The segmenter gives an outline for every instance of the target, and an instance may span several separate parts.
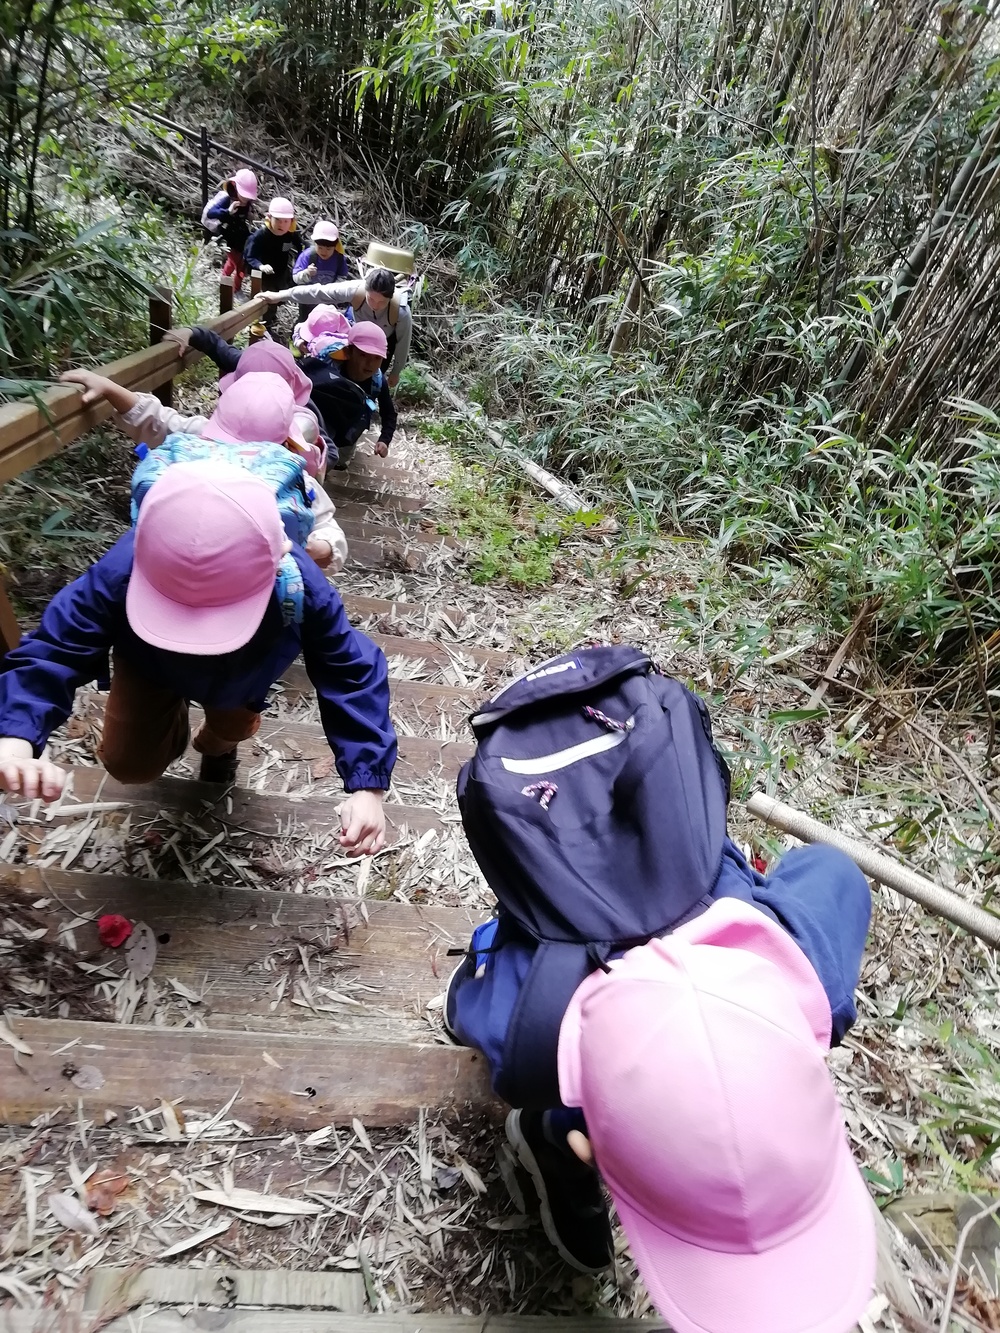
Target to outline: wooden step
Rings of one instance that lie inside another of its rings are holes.
[[[259,1132],[289,1129],[311,1131],[332,1123],[350,1124],[355,1118],[372,1127],[413,1122],[422,1108],[434,1107],[446,1114],[466,1116],[500,1110],[490,1091],[486,1062],[477,1051],[445,1045],[381,1042],[376,1046],[355,1039],[281,1033],[279,1042],[270,1034],[221,1030],[203,1031],[11,1016],[8,1026],[31,1047],[32,1055],[21,1054],[0,1042],[0,1123],[26,1125],[40,1115],[60,1111],[69,1119],[81,1113],[102,1123],[108,1110],[130,1118],[138,1107],[155,1112],[163,1100],[178,1104],[186,1117],[215,1114],[235,1096],[230,1113]],[[69,1080],[82,1063],[97,1067],[105,1081],[98,1090],[81,1089]]]
[[[331,834],[340,827],[336,809],[342,799],[318,796],[296,799],[295,794],[281,796],[252,792],[238,787],[222,792],[217,784],[203,783],[192,779],[165,777],[149,784],[125,785],[116,782],[100,766],[77,766],[72,768],[72,795],[56,810],[39,809],[37,820],[44,829],[49,813],[53,820],[74,817],[73,806],[98,800],[103,804],[120,804],[122,819],[129,808],[135,819],[155,819],[160,811],[189,816],[201,829],[215,833],[224,829],[234,835],[244,834],[256,840],[285,838],[291,833]],[[403,830],[417,836],[432,829],[439,832],[458,823],[458,815],[444,816],[431,809],[385,802],[388,842],[397,841]],[[17,808],[26,815],[30,804],[22,802]]]
[[[390,714],[395,725],[434,725],[436,721],[445,718],[454,725],[464,727],[480,696],[478,691],[419,681],[411,681],[390,677]],[[315,697],[314,688],[301,662],[297,662],[287,669],[280,682],[282,697],[290,704]]]
[[[419,528],[414,525],[391,526],[387,524],[346,518],[342,519],[339,512],[336,517],[350,544],[365,542],[380,544],[390,543],[399,546],[405,546],[410,544],[436,547],[442,545],[450,549],[456,549],[461,544],[453,536]]]
[[[464,658],[498,673],[507,672],[510,657],[499,650],[478,648],[470,644],[460,643],[445,644],[403,636],[369,631],[365,631],[372,640],[378,644],[389,658],[396,655],[411,658],[418,658],[438,666],[447,667],[457,658],[460,663]]]
[[[173,982],[203,997],[200,1003],[179,1003],[174,1014],[160,1006],[167,1027],[193,1022],[213,1028],[319,1030],[373,1040],[433,1040],[442,1030],[425,1014],[425,1006],[441,994],[457,960],[447,950],[465,947],[483,916],[463,908],[420,906],[375,898],[332,898],[212,884],[27,868],[0,867],[0,896],[31,904],[28,918],[62,942],[69,927],[80,958],[104,963],[123,976],[122,955],[101,948],[95,918],[109,912],[149,924],[159,942],[152,978],[164,999],[186,998]],[[23,1008],[43,1015],[60,997],[25,998]],[[70,1014],[91,1016],[89,1009],[74,1008]]]
[[[347,473],[328,473],[324,486],[336,506],[345,503],[365,504],[381,510],[414,513],[426,509],[429,503],[428,497],[416,494],[407,494],[380,484],[373,478],[352,478]]]
[[[468,615],[461,607],[448,605],[441,607],[361,596],[349,593],[341,593],[341,597],[352,623],[374,616],[389,616],[396,619],[406,619],[421,623],[427,630],[435,629],[442,613],[458,628]],[[334,575],[333,582],[337,583]]]
[[[300,1270],[217,1268],[181,1268],[167,1265],[141,1268],[99,1267],[94,1270],[86,1292],[85,1309],[110,1315],[119,1310],[147,1304],[174,1306],[191,1305],[197,1308],[213,1305],[226,1308],[230,1314],[239,1306],[294,1309],[309,1308],[362,1314],[366,1303],[365,1281],[361,1272],[312,1272]],[[143,1315],[138,1322],[140,1327],[147,1316]]]
[[[248,785],[249,775],[260,766],[261,756],[276,752],[285,762],[275,777],[283,781],[291,779],[292,788],[312,782],[326,781],[338,791],[342,791],[342,782],[333,764],[333,752],[320,723],[295,721],[265,712],[256,736],[239,746],[240,763],[237,780],[242,787]],[[399,782],[413,782],[428,777],[456,777],[463,762],[474,754],[475,747],[467,742],[400,734],[398,738],[398,756],[393,776]],[[108,695],[95,691],[78,694],[75,715],[99,725],[103,718]],[[204,717],[201,708],[192,707],[189,712],[192,734],[200,725]],[[201,757],[190,745],[185,755],[196,772]],[[319,762],[325,771],[322,776],[314,773],[313,768]]]
[[[658,1319],[636,1319],[578,1315],[518,1315],[498,1314],[462,1315],[417,1313],[355,1314],[342,1311],[329,1312],[305,1309],[286,1310],[204,1309],[194,1308],[189,1312],[162,1309],[142,1314],[141,1320],[127,1314],[99,1325],[101,1333],[159,1333],[207,1333],[225,1328],[225,1333],[669,1333],[669,1325]],[[54,1326],[52,1310],[34,1311],[15,1308],[4,1314],[3,1333],[94,1333],[94,1313],[61,1312]]]

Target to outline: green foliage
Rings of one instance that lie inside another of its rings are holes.
[[[94,217],[105,173],[93,126],[101,120],[127,123],[131,106],[161,107],[196,70],[215,78],[276,32],[274,25],[255,18],[249,10],[226,10],[214,0],[195,0],[165,12],[154,0],[115,0],[99,7],[81,0],[16,0],[0,8],[0,145],[0,375],[46,372],[65,356],[113,348],[141,304],[150,280],[165,276],[152,252],[156,228],[142,224],[142,208],[125,205],[130,235],[122,234],[120,214]]]
[[[482,584],[502,579],[518,587],[531,589],[547,586],[552,580],[553,564],[566,521],[555,520],[542,504],[531,500],[514,484],[506,482],[480,468],[458,468],[449,483],[451,504],[459,519],[457,533],[470,541],[473,549],[472,582]]]
[[[394,396],[400,403],[418,406],[426,404],[430,397],[430,389],[424,374],[415,366],[408,364],[403,370],[397,387],[394,392]]]

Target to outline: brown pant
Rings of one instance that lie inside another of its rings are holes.
[[[188,703],[170,690],[152,684],[125,660],[116,658],[105,712],[103,738],[98,754],[111,776],[121,782],[135,784],[153,781],[186,750],[189,734]],[[260,714],[245,708],[206,708],[204,721],[193,738],[193,746],[199,753],[215,756],[229,752],[241,741],[255,735],[260,725]]]

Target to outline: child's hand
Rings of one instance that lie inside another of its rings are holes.
[[[316,264],[311,263],[302,270],[305,281],[311,282],[318,272]]]
[[[60,382],[82,386],[84,390],[82,401],[83,405],[89,405],[105,396],[106,386],[113,383],[104,377],[86,369],[76,369],[64,372],[60,376]]]
[[[31,744],[22,738],[0,738],[0,787],[15,795],[20,795],[29,800],[39,796],[48,801],[56,800],[62,790],[67,776],[66,772],[43,756],[37,760],[33,757]]]
[[[235,200],[230,203],[228,210],[230,214],[234,214],[240,211],[243,206],[239,200]]]
[[[389,449],[388,443],[382,440],[379,440],[374,447],[373,451],[376,456],[385,458],[388,455]]]
[[[306,552],[321,569],[326,569],[330,564],[334,555],[332,546],[328,541],[322,538],[317,538],[314,534],[310,534],[305,545]]]
[[[269,275],[273,275],[274,271],[273,266],[266,264],[259,265],[259,270],[262,274]]]
[[[383,807],[384,792],[379,790],[364,790],[352,793],[340,807],[342,830],[339,839],[341,847],[350,855],[373,855],[383,848],[385,837],[385,819]]]
[[[190,341],[193,329],[184,327],[166,329],[162,336],[162,341],[175,343],[178,349],[177,353],[178,357],[184,357],[190,350]]]

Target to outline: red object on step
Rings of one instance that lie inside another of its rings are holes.
[[[767,862],[758,854],[754,854],[751,858],[751,864],[754,870],[761,874],[766,874],[767,870]]]
[[[107,948],[118,948],[131,936],[133,929],[131,922],[121,915],[111,914],[101,916],[98,920],[98,932],[101,943]]]

